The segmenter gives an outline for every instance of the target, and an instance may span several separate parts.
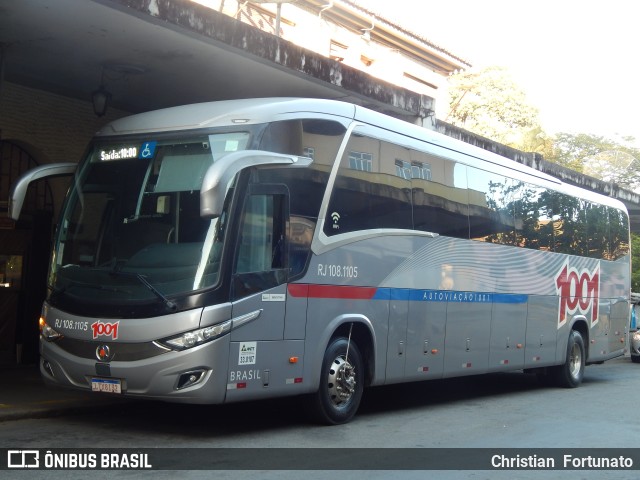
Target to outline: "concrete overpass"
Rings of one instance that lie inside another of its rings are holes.
[[[247,97],[300,96],[337,99],[360,104],[394,115],[411,119],[425,117],[433,112],[433,99],[374,79],[362,72],[304,49],[201,5],[184,0],[0,0],[0,43],[2,47],[4,80],[89,101],[92,93],[103,81],[111,93],[114,107],[132,113],[182,104]]]
[[[338,99],[359,104],[419,124],[427,120],[430,125],[435,101],[430,97],[380,81],[360,71],[309,51],[188,0],[0,0],[0,95],[3,81],[79,99],[88,102],[99,85],[105,84],[112,96],[113,108],[132,113],[180,104],[245,97],[280,96],[302,96]],[[516,151],[440,122],[438,130],[549,173],[569,182],[615,197],[625,202],[631,214],[633,231],[640,232],[640,195],[577,173],[544,161],[540,156]],[[453,70],[461,67],[452,63],[443,67]]]

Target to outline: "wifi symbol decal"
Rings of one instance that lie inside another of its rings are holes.
[[[331,215],[334,225],[333,226],[334,229],[339,229],[339,227],[338,223],[340,219],[340,216],[338,212],[333,212]]]

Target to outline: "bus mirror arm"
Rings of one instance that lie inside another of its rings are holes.
[[[215,218],[221,215],[228,186],[238,172],[246,168],[254,167],[263,168],[278,166],[307,167],[313,162],[311,158],[292,155],[279,154],[267,151],[247,150],[231,153],[222,157],[209,167],[204,176],[200,196],[200,214],[202,218]]]
[[[40,179],[61,176],[73,175],[77,167],[77,163],[56,163],[52,164],[42,165],[27,171],[19,178],[13,186],[9,198],[9,202],[8,209],[10,218],[18,221],[27,192],[30,183]]]

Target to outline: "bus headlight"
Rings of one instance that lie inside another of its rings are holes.
[[[64,336],[58,332],[49,325],[46,322],[42,316],[39,320],[40,334],[45,341],[51,342],[56,341]]]
[[[215,339],[229,332],[231,328],[231,320],[218,324],[184,333],[179,336],[159,341],[163,344],[175,350],[182,350],[194,347]]]

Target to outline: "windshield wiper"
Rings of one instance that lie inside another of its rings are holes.
[[[117,276],[124,276],[135,277],[155,295],[164,302],[169,311],[174,312],[177,310],[177,304],[169,299],[152,285],[143,275],[135,272],[111,271],[110,274]]]

